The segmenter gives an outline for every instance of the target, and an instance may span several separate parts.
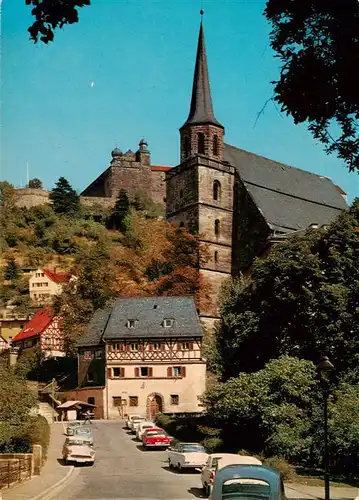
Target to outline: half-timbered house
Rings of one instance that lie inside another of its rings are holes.
[[[173,413],[192,413],[201,411],[199,397],[205,389],[206,368],[202,347],[202,329],[193,298],[188,297],[157,297],[153,298],[128,298],[118,299],[110,309],[97,311],[94,316],[84,336],[79,343],[79,386],[98,390],[96,404],[103,404],[105,418],[118,418],[127,414],[139,413],[152,417],[156,412]]]
[[[63,334],[60,327],[61,317],[54,315],[54,314],[51,308],[45,308],[36,312],[32,318],[28,321],[17,335],[12,339],[12,346],[23,350],[28,348],[37,347],[47,356],[58,357],[66,356],[65,355]]]

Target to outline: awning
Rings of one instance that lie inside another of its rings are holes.
[[[81,407],[92,408],[96,407],[96,405],[76,400],[71,400],[61,404],[56,408],[59,409],[65,409],[63,410],[70,409],[80,409]]]

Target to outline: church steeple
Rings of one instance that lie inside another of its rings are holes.
[[[200,155],[219,160],[223,160],[223,147],[224,127],[219,123],[215,117],[213,109],[210,86],[204,35],[203,23],[201,18],[198,40],[196,59],[193,82],[190,111],[187,120],[180,129],[181,141],[181,162],[182,162],[196,155]],[[203,11],[200,12],[202,17]]]
[[[214,115],[210,88],[208,68],[203,25],[202,19],[201,19],[198,41],[195,68],[193,82],[191,103],[189,115],[185,123],[182,128],[190,124],[211,124],[223,127],[216,119]]]

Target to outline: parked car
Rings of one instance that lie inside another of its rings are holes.
[[[204,492],[206,496],[210,496],[211,489],[215,478],[216,472],[225,466],[230,465],[246,465],[250,464],[255,465],[260,465],[263,463],[256,458],[251,456],[246,456],[235,454],[220,453],[217,453],[209,455],[207,462],[203,468],[201,474],[201,479]]]
[[[146,420],[146,418],[144,417],[139,417],[132,419],[129,425],[130,427],[131,433],[135,433],[136,431],[136,426],[142,422]]]
[[[271,468],[259,465],[228,465],[217,471],[210,497],[211,500],[222,500],[229,499],[234,500],[249,499],[247,498],[266,500],[286,500],[284,485],[280,473]]]
[[[162,429],[153,427],[144,431],[142,438],[142,443],[144,448],[167,448],[170,446],[172,438]]]
[[[130,424],[132,419],[138,418],[142,418],[142,416],[138,414],[134,414],[132,415],[128,415],[126,421],[125,425],[126,427],[126,428],[130,429]]]
[[[73,430],[73,437],[80,439],[83,437],[89,438],[88,439],[92,446],[93,444],[93,436],[91,430],[91,429],[82,426],[76,427]]]
[[[65,441],[62,452],[63,459],[65,464],[70,463],[82,463],[93,464],[95,459],[95,452],[92,446],[90,446],[89,441],[86,439],[75,437],[68,437]]]
[[[148,429],[155,427],[155,426],[154,422],[148,421],[144,420],[146,421],[139,422],[141,423],[135,425],[136,437],[138,440],[142,440],[142,436],[145,430]]]
[[[174,467],[180,470],[184,468],[202,468],[205,464],[208,458],[208,454],[205,449],[201,444],[197,443],[187,443],[179,442],[174,445],[168,448],[168,457],[169,467]]]
[[[68,422],[67,424],[66,431],[66,435],[72,436],[74,434],[74,430],[75,428],[84,426],[84,422],[82,421],[76,421],[72,422]]]

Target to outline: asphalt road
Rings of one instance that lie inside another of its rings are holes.
[[[98,421],[93,423],[93,431],[96,454],[96,460],[94,466],[77,466],[68,483],[56,496],[56,500],[125,500],[129,499],[150,500],[154,499],[179,500],[203,498],[201,486],[200,473],[195,471],[187,471],[179,473],[168,469],[167,456],[167,451],[143,451],[139,442],[134,440],[134,436],[124,429],[122,422],[112,421]]]

